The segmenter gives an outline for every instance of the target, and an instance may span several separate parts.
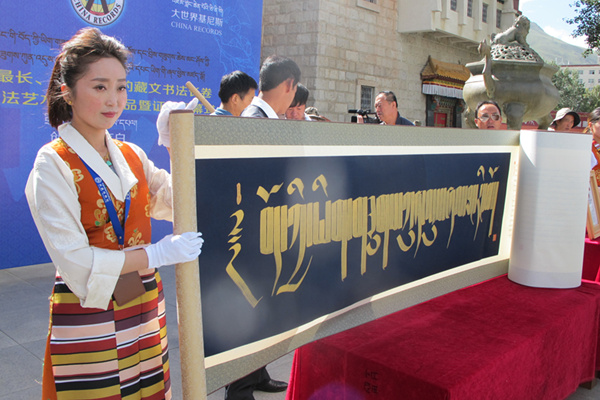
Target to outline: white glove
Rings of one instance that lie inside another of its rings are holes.
[[[158,242],[150,245],[144,248],[147,254],[149,264],[148,269],[157,268],[164,265],[171,265],[191,261],[197,258],[201,252],[201,248],[204,240],[199,232],[187,232],[180,235],[173,235],[171,234],[166,236]]]
[[[195,109],[198,104],[198,100],[195,96],[187,105],[183,102],[178,102],[168,101],[163,104],[156,123],[157,128],[159,135],[158,144],[166,147],[170,147],[169,115],[172,110],[191,110]]]

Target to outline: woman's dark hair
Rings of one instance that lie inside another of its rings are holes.
[[[588,125],[599,120],[600,120],[600,107],[598,107],[588,114]]]
[[[587,125],[587,126],[584,131],[584,133],[589,133],[592,131],[591,130],[590,126],[597,121],[600,120],[600,107],[598,107],[588,114]]]
[[[63,44],[61,52],[56,58],[47,91],[48,115],[50,125],[56,129],[61,123],[72,120],[72,110],[64,98],[61,88],[62,83],[73,90],[76,83],[86,72],[89,65],[102,58],[115,57],[127,71],[127,64],[130,53],[124,45],[115,38],[103,34],[96,28],[82,28],[72,38]]]
[[[297,88],[297,90],[294,98],[290,106],[291,107],[296,107],[300,105],[305,105],[307,102],[309,94],[309,90],[303,85],[300,83],[298,83]]]

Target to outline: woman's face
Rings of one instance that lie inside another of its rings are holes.
[[[566,116],[556,122],[556,129],[554,130],[561,132],[567,132],[573,128],[574,124],[574,118],[572,115],[568,114]]]
[[[600,119],[590,123],[590,129],[593,136],[594,141],[596,141],[596,143],[600,143]]]
[[[127,102],[126,71],[120,61],[113,57],[99,59],[89,65],[87,70],[76,82],[73,88],[62,87],[63,93],[66,91],[65,99],[71,103],[73,116],[71,123],[82,135],[89,135],[104,134],[105,130],[111,128],[120,116]]]

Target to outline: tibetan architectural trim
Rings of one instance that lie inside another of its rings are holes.
[[[429,56],[428,60],[421,73],[422,85],[422,93],[428,95],[437,95],[454,98],[463,99],[462,91],[464,84],[470,76],[470,71],[463,65],[444,62],[434,59]]]

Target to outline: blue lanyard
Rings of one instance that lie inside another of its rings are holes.
[[[108,213],[109,219],[112,224],[114,230],[117,237],[120,248],[124,248],[124,227],[128,215],[130,204],[130,192],[127,193],[125,200],[125,209],[123,225],[120,224],[116,209],[113,203],[107,188],[103,181],[93,169],[82,159],[81,160],[86,167],[94,180],[104,201]]]

